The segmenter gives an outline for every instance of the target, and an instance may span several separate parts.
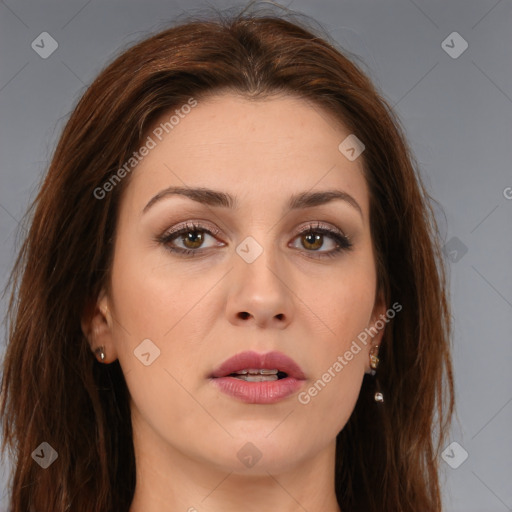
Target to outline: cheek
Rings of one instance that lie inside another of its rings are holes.
[[[308,299],[312,310],[322,321],[329,334],[327,347],[340,352],[344,352],[352,342],[369,324],[375,301],[376,284],[373,269],[370,265],[349,265],[338,272],[332,274],[329,279],[323,279],[321,288],[313,295],[309,291]],[[304,289],[303,294],[308,292]]]
[[[365,330],[369,327],[375,299],[376,283],[372,265],[351,266],[351,271],[343,272],[329,280],[324,281],[323,291],[312,298],[315,313],[321,318],[322,322],[317,346],[322,349],[315,352],[315,373],[299,401],[303,407],[311,408],[311,417],[323,417],[326,421],[326,427],[333,432],[338,432],[348,420],[357,400],[361,386],[368,357],[368,349],[370,339]],[[328,417],[324,416],[328,410]]]
[[[307,417],[308,429],[312,432],[321,432],[328,438],[334,438],[344,427],[348,421],[353,411],[358,398],[362,382],[363,372],[358,366],[356,361],[352,360],[348,365],[344,366],[342,371],[337,372],[331,367],[330,371],[326,368],[324,374],[320,373],[317,379],[298,396],[298,408],[303,412],[296,417]]]
[[[198,383],[191,383],[191,375],[203,377],[204,369],[199,363],[204,359],[204,348],[211,340],[207,335],[219,314],[219,302],[212,293],[208,293],[218,281],[218,276],[199,271],[196,266],[190,273],[180,271],[178,266],[172,266],[165,254],[151,257],[135,254],[125,249],[115,262],[112,277],[112,301],[114,305],[114,339],[120,363],[127,378],[127,383],[134,400],[144,410],[153,410],[162,415],[162,403],[181,403],[177,409],[186,410],[190,405],[190,396],[184,394],[178,382],[186,383],[189,390]],[[143,355],[148,353],[150,364],[146,366]],[[172,421],[184,421],[183,416]],[[146,396],[151,398],[146,404]]]
[[[331,331],[320,339],[322,349],[315,352],[315,371],[303,392],[297,396],[299,405],[306,413],[311,431],[326,432],[333,436],[337,435],[351,416],[359,395],[368,357],[369,337],[363,337],[373,308],[373,289],[371,286],[355,294],[337,295],[339,303],[329,306],[327,302],[323,305],[323,316]]]
[[[200,272],[189,275],[163,251],[151,251],[149,254],[136,247],[131,248],[126,245],[119,248],[118,257],[114,262],[112,278],[113,300],[118,318],[127,332],[135,339],[153,338],[163,342],[193,307],[207,292],[212,285],[207,278],[197,276]]]
[[[112,278],[113,300],[115,307],[115,342],[119,360],[136,413],[143,419],[138,425],[148,425],[153,431],[178,444],[192,443],[197,435],[197,418],[202,412],[201,408],[185,389],[195,392],[190,382],[191,376],[196,369],[196,362],[201,360],[201,341],[204,337],[200,331],[204,324],[197,320],[210,313],[212,306],[208,300],[200,300],[212,285],[178,272],[172,272],[172,279],[162,279],[162,264],[170,265],[163,259],[157,272],[154,262],[148,262],[141,258],[120,258],[116,263]]]

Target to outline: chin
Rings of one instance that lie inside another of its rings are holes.
[[[306,454],[303,443],[305,436],[298,436],[297,443],[291,443],[289,434],[284,430],[280,433],[274,432],[268,436],[270,429],[265,429],[253,434],[244,434],[238,435],[230,430],[234,437],[224,444],[218,445],[214,453],[210,452],[207,458],[224,471],[236,473],[241,475],[268,476],[268,473],[275,474],[285,472],[294,468]]]

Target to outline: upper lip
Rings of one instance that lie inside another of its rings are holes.
[[[210,378],[224,377],[241,370],[248,369],[276,369],[280,372],[286,373],[288,377],[292,377],[301,380],[305,379],[305,375],[300,367],[294,360],[282,353],[274,351],[262,354],[252,351],[246,351],[237,354],[225,361],[212,372]]]

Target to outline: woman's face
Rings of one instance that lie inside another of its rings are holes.
[[[221,94],[182,110],[165,131],[162,126],[175,111],[163,115],[143,142],[150,148],[134,170],[120,206],[109,295],[101,294],[99,306],[108,308],[107,321],[97,340],[107,348],[107,362],[119,359],[130,392],[135,444],[156,457],[171,454],[231,471],[263,474],[293,467],[321,453],[333,453],[335,439],[353,411],[365,371],[369,371],[370,336],[365,345],[357,339],[386,309],[376,301],[376,274],[369,221],[369,198],[360,158],[350,161],[337,147],[351,133],[343,129],[324,111],[290,95],[252,102],[233,94]],[[273,370],[248,377],[221,376],[233,370]],[[223,362],[242,352],[252,352],[255,359],[239,359],[217,371]],[[344,193],[348,199],[330,199],[310,195],[331,191]],[[268,352],[278,352],[275,358],[264,359]],[[165,193],[176,186],[181,194]],[[289,357],[301,370],[291,367]],[[372,341],[380,341],[382,330]],[[346,236],[352,246],[346,249]]]

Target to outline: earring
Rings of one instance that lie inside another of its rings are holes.
[[[379,345],[375,345],[371,348],[370,353],[370,365],[373,370],[376,370],[378,366],[379,362],[378,353]],[[373,375],[377,372],[372,372]]]
[[[95,350],[95,354],[99,357],[101,361],[104,361],[106,359],[106,355],[103,345]]]
[[[372,375],[376,376],[376,370],[379,364],[378,352],[379,346],[374,344],[370,351],[370,366],[372,369]],[[384,402],[384,398],[383,393],[379,391],[380,387],[377,378],[375,378],[376,388],[378,391],[375,393],[374,398],[375,402],[381,403]]]

